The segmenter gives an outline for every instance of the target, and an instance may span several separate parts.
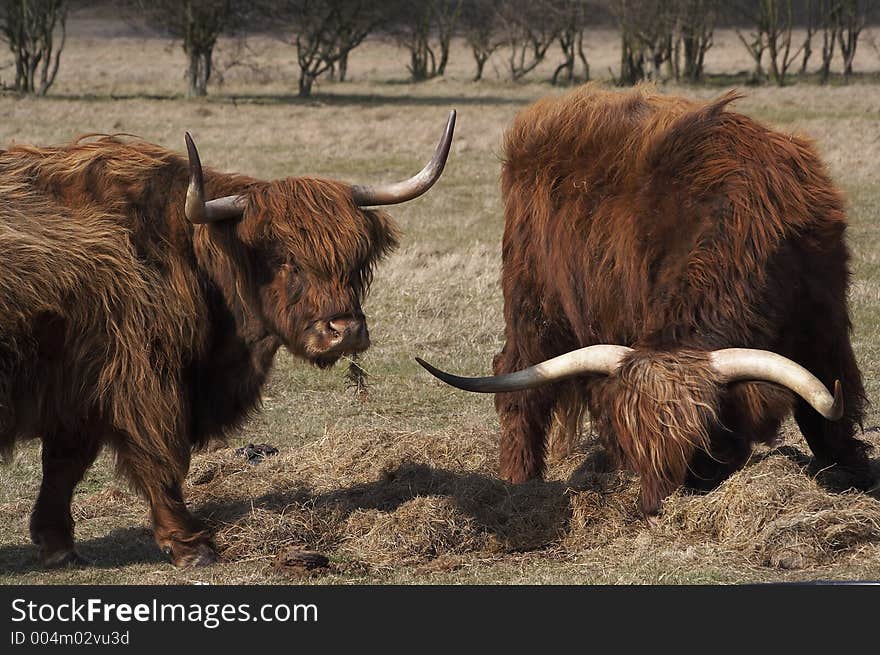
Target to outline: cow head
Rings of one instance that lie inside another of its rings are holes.
[[[264,329],[278,338],[293,353],[323,368],[336,362],[343,355],[361,352],[369,346],[369,335],[361,304],[370,283],[374,264],[397,245],[398,232],[391,218],[382,211],[370,207],[405,202],[426,192],[441,175],[450,148],[455,120],[453,110],[431,161],[417,175],[400,183],[376,186],[363,186],[313,178],[291,178],[252,185],[243,193],[206,201],[201,164],[192,138],[186,134],[190,173],[185,209],[186,218],[192,223],[208,224],[235,243],[247,268],[244,281],[237,281],[235,293],[243,299]]]
[[[747,348],[727,348],[708,352],[706,356],[711,378],[722,384],[750,381],[769,382],[789,390],[798,395],[828,420],[839,420],[843,414],[843,397],[840,381],[835,381],[833,395],[815,375],[795,362],[774,352]],[[466,391],[488,393],[520,391],[540,387],[559,381],[585,375],[615,375],[624,363],[634,352],[632,348],[611,344],[597,344],[572,351],[516,372],[488,377],[470,378],[454,375],[438,369],[417,357],[417,362],[433,375],[447,384]]]

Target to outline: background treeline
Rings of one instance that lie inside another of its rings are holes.
[[[298,94],[309,97],[315,81],[322,77],[345,81],[349,60],[367,37],[384,39],[399,45],[405,54],[400,62],[415,83],[445,75],[454,37],[464,40],[473,58],[473,80],[481,80],[488,58],[497,53],[504,61],[504,71],[511,81],[521,80],[551,55],[562,59],[551,75],[552,84],[569,84],[590,79],[590,64],[585,47],[591,29],[615,27],[620,35],[620,65],[612,74],[619,85],[630,85],[646,79],[699,83],[705,77],[705,59],[717,28],[733,28],[754,63],[749,82],[784,84],[791,75],[813,73],[821,84],[829,80],[832,63],[838,63],[845,82],[853,72],[853,62],[864,28],[879,17],[880,0],[420,0],[249,0],[111,0],[99,3],[80,0],[0,0],[0,38],[11,52],[15,70],[3,86],[21,93],[46,94],[58,74],[66,36],[66,21],[72,11],[101,4],[127,20],[179,42],[184,52],[188,95],[205,96],[211,79],[215,46],[220,36],[245,37],[250,34],[269,34],[291,45],[291,57],[298,69]]]

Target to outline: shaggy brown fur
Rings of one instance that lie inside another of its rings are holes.
[[[641,482],[641,496],[644,506],[657,506],[663,498],[677,488],[686,477],[690,463],[698,449],[709,450],[709,424],[718,420],[718,380],[705,353],[697,351],[654,352],[636,350],[624,363],[614,377],[598,380],[589,399],[592,414],[597,417],[597,430],[606,441],[605,445],[618,462],[624,462],[633,470],[645,473]]]
[[[355,207],[347,184],[304,177],[271,182],[205,171],[208,197],[246,193],[247,209],[241,220],[194,227],[183,214],[188,175],[187,160],[158,146],[106,137],[52,148],[16,147],[0,152],[0,449],[8,458],[16,440],[40,437],[43,442],[43,483],[31,520],[31,533],[45,564],[55,564],[75,558],[70,502],[73,490],[104,444],[114,447],[119,467],[151,505],[157,543],[170,550],[177,566],[210,561],[214,555],[207,536],[184,506],[180,485],[188,470],[191,449],[238,427],[259,405],[260,391],[279,345],[323,367],[331,364],[344,353],[331,346],[325,325],[340,316],[363,320],[360,302],[370,282],[373,264],[397,244],[397,231],[387,214]],[[369,345],[365,327],[356,350]]]
[[[495,360],[496,374],[511,372],[576,348],[598,343],[626,344],[637,349],[617,375],[603,381],[591,376],[535,390],[495,396],[503,433],[501,468],[505,477],[518,482],[542,473],[546,438],[552,416],[573,416],[587,402],[602,435],[642,477],[644,511],[656,512],[662,498],[689,476],[696,485],[716,483],[744,462],[753,440],[771,440],[792,405],[801,430],[820,461],[849,467],[862,485],[870,483],[865,444],[852,435],[862,418],[865,399],[860,373],[850,345],[847,294],[849,275],[843,202],[809,142],[777,132],[727,108],[735,93],[705,104],[659,94],[645,86],[622,94],[588,85],[561,97],[541,100],[520,113],[506,135],[502,187],[506,209],[502,281],[505,300],[506,344]],[[771,349],[806,366],[829,386],[839,377],[845,392],[845,417],[828,423],[805,403],[770,385],[753,383],[718,387],[699,352],[727,347]]]

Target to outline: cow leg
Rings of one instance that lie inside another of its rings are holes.
[[[218,559],[210,539],[209,533],[204,527],[187,509],[184,501],[180,483],[154,491],[150,501],[155,540],[163,550],[170,553],[173,565],[181,568],[212,564]]]
[[[851,475],[851,483],[858,488],[869,489],[876,481],[871,473],[868,455],[869,445],[854,436],[856,426],[862,423],[864,410],[865,394],[860,373],[848,338],[833,344],[816,343],[799,361],[815,374],[831,390],[836,378],[841,381],[844,397],[844,416],[838,421],[828,421],[799,397],[795,410],[795,418],[800,430],[815,456],[818,464],[823,467],[833,465],[841,467]]]
[[[555,387],[551,386],[519,392],[500,393],[495,395],[495,405],[502,431],[500,463],[500,476],[513,483],[520,483],[542,475],[545,462],[547,434],[555,402]],[[494,370],[496,375],[512,372],[529,366],[516,356],[512,356],[506,348],[494,358]]]
[[[44,439],[42,449],[42,467],[43,475],[39,494],[30,519],[30,532],[32,540],[38,546],[41,563],[45,566],[59,566],[86,562],[74,550],[74,523],[70,509],[74,489],[95,459],[100,449],[100,441],[94,438],[90,439],[79,434],[57,434]]]
[[[183,498],[182,481],[189,466],[190,452],[182,449],[175,462],[145,460],[142,452],[136,457],[124,451],[120,452],[120,463],[138,490],[146,499],[150,506],[155,541],[171,558],[172,563],[179,568],[207,565],[216,562],[217,558],[207,530],[188,510]]]

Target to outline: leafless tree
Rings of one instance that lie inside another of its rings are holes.
[[[813,53],[813,40],[818,26],[817,5],[821,3],[814,0],[806,0],[805,5],[804,21],[806,32],[805,39],[802,48],[802,58],[800,70],[801,75],[806,74],[809,61]]]
[[[736,21],[742,21],[749,25],[750,30],[747,37],[738,25],[735,29],[738,38],[748,51],[754,62],[754,67],[751,80],[756,83],[762,82],[766,76],[763,67],[763,57],[767,47],[766,22],[759,6],[763,4],[764,0],[758,0],[758,2],[748,2],[740,0],[734,4],[732,11]]]
[[[310,97],[315,80],[325,73],[335,72],[338,79],[345,79],[349,53],[359,46],[380,21],[381,15],[371,0],[274,0],[265,4],[262,13],[271,22],[274,30],[280,30],[283,39],[295,46],[300,74],[298,84],[298,96]]]
[[[502,4],[498,13],[499,21],[508,51],[508,62],[511,79],[517,81],[533,70],[545,59],[548,50],[558,38],[560,31],[560,22],[557,15],[553,10],[553,0],[509,0]]]
[[[251,5],[243,0],[136,0],[136,5],[146,18],[149,24],[180,41],[188,59],[187,79],[189,97],[205,96],[213,70],[213,53],[217,40],[222,33],[236,30]]]
[[[555,69],[552,79],[554,85],[562,79],[569,84],[573,83],[576,78],[575,71],[576,57],[581,61],[583,69],[583,80],[590,80],[590,71],[584,48],[584,34],[589,22],[590,4],[583,0],[556,0],[551,9],[558,15],[559,29],[558,42],[563,53],[564,61]]]
[[[620,30],[621,46],[620,74],[616,79],[619,84],[630,85],[644,79],[662,80],[672,78],[698,82],[703,78],[705,55],[712,46],[715,26],[722,6],[722,0],[606,0],[605,6],[616,18]]]
[[[668,0],[610,0],[609,7],[617,19],[621,37],[621,60],[620,73],[617,79],[618,84],[631,85],[643,79],[661,79],[664,64],[672,68],[674,64],[675,42],[675,35],[678,22],[678,8],[675,2]]]
[[[466,42],[471,49],[476,65],[475,75],[472,81],[478,81],[482,78],[485,65],[488,60],[503,44],[504,40],[499,29],[498,13],[505,0],[467,0],[463,6],[460,21],[462,33]]]
[[[792,7],[792,0],[762,0],[761,4],[764,8],[767,19],[767,44],[772,76],[777,85],[783,86],[789,68],[800,54],[803,46],[793,51],[792,47],[793,29],[794,25]]]
[[[776,84],[782,86],[788,71],[805,46],[794,49],[792,43],[794,25],[792,0],[759,0],[755,2],[746,2],[740,1],[737,5],[741,17],[748,21],[751,26],[751,36],[747,39],[737,27],[737,34],[752,56],[756,64],[754,75],[755,81],[761,81],[764,76],[762,65],[763,52],[767,51],[769,58],[770,74]]]
[[[843,73],[845,82],[853,74],[853,63],[859,38],[868,21],[869,14],[876,5],[878,0],[839,0],[837,9],[839,13],[837,37],[839,47],[843,61]]]
[[[714,31],[721,4],[720,0],[679,0],[677,13],[678,21],[678,41],[680,41],[684,59],[683,76],[686,81],[696,83],[703,79],[705,54],[712,47]],[[678,69],[678,56],[675,60]]]
[[[621,85],[633,85],[645,78],[645,56],[638,35],[638,31],[636,23],[637,13],[633,11],[633,0],[609,0],[609,7],[617,19],[621,42],[621,59],[619,75],[615,81]]]
[[[6,42],[13,54],[15,67],[14,89],[19,92],[42,95],[46,94],[56,78],[66,37],[66,22],[69,6],[67,0],[0,0],[0,38]]]
[[[407,49],[410,54],[409,72],[414,81],[421,81],[444,75],[449,57],[451,40],[456,31],[465,0],[421,0],[415,3],[408,0],[396,0],[385,4],[391,32],[397,43]]]
[[[817,15],[823,38],[821,53],[820,83],[825,85],[829,81],[831,64],[834,56],[837,36],[840,26],[839,0],[817,0],[816,5]]]

